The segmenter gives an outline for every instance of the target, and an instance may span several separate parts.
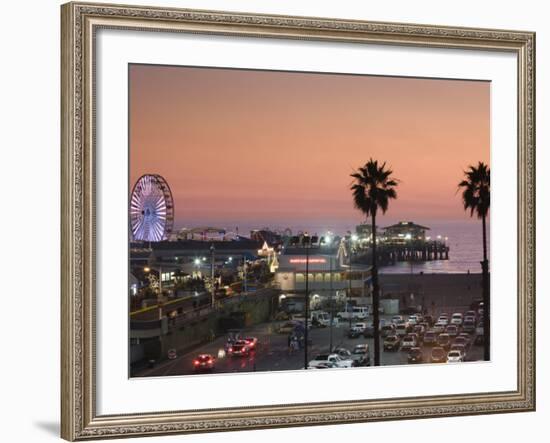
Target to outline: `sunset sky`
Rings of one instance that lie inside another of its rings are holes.
[[[462,208],[457,186],[466,167],[479,161],[490,162],[490,83],[486,82],[365,76],[132,65],[130,71],[130,189],[142,173],[158,173],[168,181],[174,195],[176,212],[175,228],[211,225],[219,227],[297,227],[315,230],[353,226],[364,219],[354,207],[350,191],[351,173],[371,157],[387,163],[399,180],[398,195],[379,225],[405,219],[421,222],[470,219]]]

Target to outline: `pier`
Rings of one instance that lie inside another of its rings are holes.
[[[450,248],[444,242],[436,241],[412,241],[405,244],[391,244],[385,243],[377,245],[377,257],[379,265],[390,265],[399,262],[407,262],[409,261],[418,262],[440,260],[448,260]],[[371,264],[372,260],[371,247],[354,252],[352,261],[363,264]]]

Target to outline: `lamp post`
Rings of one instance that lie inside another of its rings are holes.
[[[213,244],[210,246],[211,262],[211,305],[212,309],[214,309],[215,301],[215,286],[214,282],[215,274],[215,248]]]
[[[303,235],[304,237],[306,253],[306,270],[305,293],[305,320],[304,343],[304,369],[308,369],[308,334],[309,300],[309,251],[310,239],[307,233]]]
[[[159,285],[157,297],[157,306],[159,314],[159,320],[161,320],[163,315],[162,310],[162,267],[158,265],[158,283]],[[153,267],[147,266],[145,267],[144,268],[144,272],[149,273]]]
[[[246,257],[243,253],[243,288],[245,295],[247,292],[247,270]]]
[[[333,300],[333,258],[330,249],[328,250],[329,258],[329,274],[330,278],[329,295],[329,308],[330,312],[329,319],[330,322],[329,327],[329,352],[332,352],[333,346],[333,314],[334,309]],[[328,235],[325,238],[321,237],[321,244],[330,247],[331,239]]]
[[[346,312],[351,306],[350,302],[351,302],[352,285],[351,280],[352,282],[352,265],[353,251],[353,247],[352,242],[356,241],[357,237],[356,235],[352,235],[351,237],[350,235],[350,253],[349,260],[348,283],[348,297],[347,304],[350,306],[346,306]],[[349,327],[351,330],[352,324],[352,311],[348,312],[349,316]]]
[[[329,342],[329,351],[332,352],[333,346],[333,313],[334,309],[333,298],[333,279],[332,260],[333,258],[331,254],[329,257],[329,263],[330,285],[329,301],[330,311],[330,319]]]

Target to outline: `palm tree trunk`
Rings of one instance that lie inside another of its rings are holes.
[[[375,221],[376,217],[373,213],[372,218],[372,272],[373,292],[372,296],[373,302],[373,318],[374,340],[374,366],[380,366],[380,341],[379,318],[379,289],[377,265],[376,236],[376,223]]]
[[[483,236],[483,261],[481,262],[482,268],[482,291],[484,315],[483,323],[484,325],[484,361],[490,361],[490,287],[489,268],[487,256],[487,244],[486,221],[486,216],[483,216],[482,220]]]

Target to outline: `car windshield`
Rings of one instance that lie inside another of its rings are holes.
[[[440,356],[444,355],[444,350],[442,349],[435,349],[432,351],[432,355],[438,357],[436,356]]]
[[[460,352],[456,351],[453,351],[448,354],[449,357],[460,357]]]
[[[322,354],[324,355],[319,355],[315,357],[315,360],[328,360],[328,355],[326,354]]]

